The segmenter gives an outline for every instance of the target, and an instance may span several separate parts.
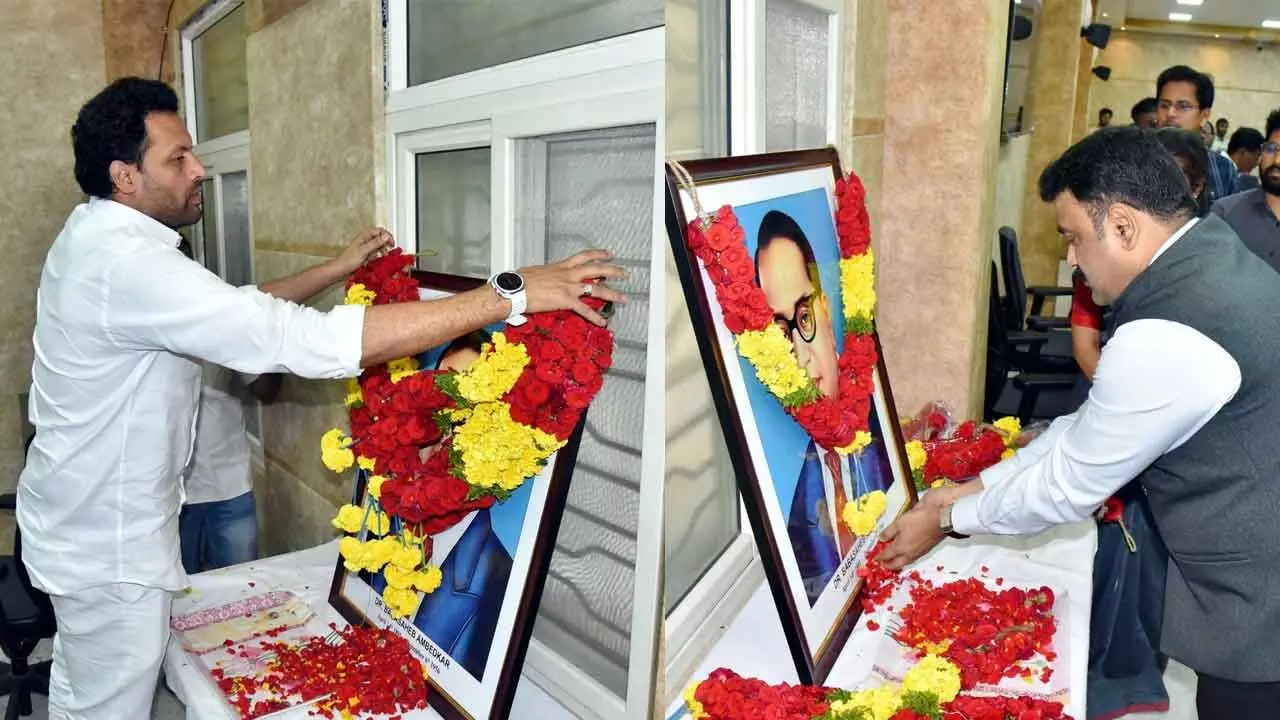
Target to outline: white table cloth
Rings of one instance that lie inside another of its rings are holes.
[[[1058,616],[1065,616],[1071,636],[1068,657],[1070,694],[1066,710],[1072,717],[1083,720],[1085,712],[1093,559],[1096,548],[1096,524],[1091,520],[1059,527],[1033,537],[972,539],[963,541],[945,541],[904,572],[914,569],[932,570],[939,565],[962,575],[980,576],[982,566],[988,567],[987,578],[1006,576],[1022,582],[1036,582],[1066,590],[1066,602],[1057,604]],[[798,678],[768,585],[763,582],[696,671],[692,680],[704,679],[716,668],[725,667],[747,677],[756,677],[770,683],[797,683]],[[867,631],[865,615],[859,622],[825,682],[828,686],[855,689],[873,684],[869,682],[880,634]],[[675,699],[666,711],[671,720],[689,718],[681,699]]]
[[[172,612],[176,615],[270,591],[290,590],[304,600],[327,622],[336,622],[340,628],[348,624],[327,604],[329,590],[338,555],[338,540],[309,549],[276,556],[259,561],[191,576],[192,589],[185,595],[175,598]],[[239,720],[238,715],[222,697],[219,689],[203,671],[191,663],[175,639],[171,636],[164,661],[164,673],[167,686],[187,708],[186,720]],[[518,683],[511,713],[512,717],[544,718],[548,720],[572,720],[573,715],[526,678]],[[314,720],[309,708],[299,708],[273,717],[281,720]],[[440,715],[432,709],[402,714],[403,720],[440,720]]]

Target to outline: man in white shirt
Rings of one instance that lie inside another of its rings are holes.
[[[186,499],[179,521],[183,567],[187,573],[196,573],[251,561],[258,556],[258,528],[255,499],[252,490],[252,471],[243,402],[234,385],[240,383],[262,404],[272,404],[280,391],[283,378],[280,374],[244,375],[214,364],[204,363],[195,444],[184,482]],[[261,285],[264,292],[288,300],[303,303],[349,275],[387,244],[386,233],[377,227],[362,231],[340,255],[293,276]],[[179,247],[186,256],[192,257],[190,246],[184,238]]]
[[[57,619],[49,697],[50,720],[139,720],[148,717],[167,638],[171,593],[187,586],[179,555],[178,514],[182,503],[180,476],[191,455],[202,360],[247,373],[286,372],[310,378],[353,377],[364,367],[411,355],[494,322],[522,322],[522,313],[570,308],[602,326],[606,320],[581,302],[586,293],[615,303],[625,300],[617,291],[587,281],[625,276],[603,251],[586,251],[560,263],[497,274],[487,286],[442,300],[373,306],[343,305],[324,313],[279,298],[294,297],[308,273],[259,287],[233,288],[182,255],[176,228],[196,223],[202,211],[201,184],[204,174],[170,87],[155,81],[127,77],[113,83],[83,107],[72,130],[76,180],[91,199],[74,209],[46,257],[38,290],[29,414],[36,433],[18,484],[17,519],[23,535],[24,560],[34,584],[50,594]]]
[[[1069,150],[1040,176],[1040,196],[1054,206],[1071,262],[1084,272],[1091,287],[1113,306],[1116,330],[1102,352],[1089,397],[1076,413],[1056,420],[1046,433],[1009,461],[999,464],[965,486],[929,495],[884,534],[891,544],[882,557],[890,567],[901,567],[931,549],[946,533],[1027,534],[1087,518],[1107,497],[1136,478],[1140,481],[1170,555],[1162,650],[1198,673],[1197,707],[1201,720],[1274,716],[1280,695],[1280,535],[1274,530],[1280,499],[1280,455],[1273,430],[1280,421],[1280,377],[1274,362],[1280,355],[1280,287],[1271,268],[1249,251],[1225,222],[1214,216],[1196,221],[1187,181],[1157,140],[1136,128],[1098,131]]]

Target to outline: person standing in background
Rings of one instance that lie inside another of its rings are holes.
[[[1157,108],[1158,102],[1156,97],[1148,97],[1136,103],[1131,109],[1131,119],[1133,125],[1143,128],[1151,129],[1157,127]]]
[[[1228,145],[1227,134],[1230,128],[1230,123],[1228,119],[1219,117],[1215,124],[1215,132],[1214,136],[1211,140],[1210,148],[1213,152],[1224,153],[1228,153]]]
[[[1215,98],[1215,86],[1211,77],[1185,65],[1169,67],[1157,78],[1157,122],[1160,127],[1179,127],[1197,133],[1205,133],[1205,125],[1210,119]],[[1205,146],[1208,159],[1208,195],[1207,202],[1210,206],[1219,199],[1235,193],[1238,171],[1229,159]],[[1211,127],[1207,134],[1211,143],[1212,133]]]
[[[1237,193],[1260,187],[1260,179],[1253,174],[1261,159],[1262,147],[1266,139],[1262,132],[1250,127],[1242,127],[1233,132],[1227,150],[1228,157],[1232,159],[1240,173],[1237,177],[1236,185]]]

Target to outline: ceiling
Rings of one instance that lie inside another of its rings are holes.
[[[1182,5],[1175,0],[1097,0],[1097,21],[1120,26],[1126,21],[1135,20],[1141,23],[1170,23],[1169,14],[1174,11],[1192,15],[1192,24],[1253,29],[1261,29],[1261,22],[1265,19],[1280,19],[1280,0],[1203,0],[1199,6]]]

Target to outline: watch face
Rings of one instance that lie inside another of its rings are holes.
[[[495,282],[498,288],[506,292],[517,292],[524,288],[523,278],[519,275],[511,272],[503,272],[496,275]]]

